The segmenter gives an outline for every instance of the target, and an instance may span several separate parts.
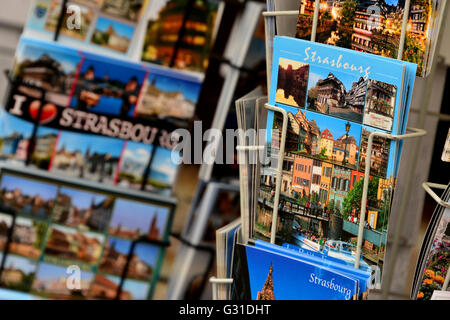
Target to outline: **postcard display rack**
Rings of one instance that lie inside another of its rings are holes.
[[[420,137],[426,135],[427,131],[417,128],[407,127],[405,134],[397,135],[379,132],[371,132],[368,138],[367,153],[367,159],[364,172],[364,181],[361,202],[361,210],[359,223],[354,267],[359,269],[360,263],[360,257],[362,250],[365,216],[366,218],[366,208],[365,204],[367,200],[369,185],[370,167],[373,141],[375,137],[382,137],[387,139],[400,141],[401,140]],[[279,199],[281,188],[281,175],[284,156],[284,151],[287,129],[288,117],[287,112],[283,109],[269,104],[265,104],[265,109],[281,113],[283,118],[280,141],[280,146],[278,158],[273,210],[270,243],[274,244],[277,226]],[[268,0],[268,11],[263,12],[265,25],[266,47],[267,79],[268,93],[270,84],[272,65],[272,60],[273,40],[276,34],[276,17],[297,17],[300,10],[274,11],[274,8]],[[210,281],[212,285],[212,297],[217,300],[218,292],[218,285],[230,285],[234,282],[232,278],[221,278],[211,277]],[[401,60],[406,36],[408,15],[404,15],[397,59]],[[315,5],[311,36],[310,42],[315,42],[317,26],[319,18],[319,14],[320,0],[315,0]],[[239,157],[243,155],[247,152],[256,152],[266,146],[256,145],[238,145],[237,148]],[[431,187],[443,188],[441,185],[431,184],[424,183],[423,187],[441,206],[450,206],[450,204],[443,201],[429,188]],[[411,0],[406,0],[404,9],[406,13],[410,11]],[[394,252],[400,241],[400,237],[395,237],[393,244]],[[447,288],[449,281],[449,272],[444,283],[443,288]],[[388,273],[394,273],[392,269],[386,272],[386,278],[392,279]],[[242,177],[240,177],[241,190],[243,190],[243,184]],[[401,210],[399,215],[404,215],[406,210]],[[247,165],[241,161],[240,166]],[[390,281],[388,281],[387,287],[390,287]],[[396,255],[392,258],[395,263]],[[245,141],[244,138],[239,141]],[[401,216],[398,218],[402,220]]]

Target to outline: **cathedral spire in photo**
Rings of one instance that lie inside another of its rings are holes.
[[[255,300],[275,300],[273,286],[273,267],[272,263],[271,263],[268,275],[264,285],[262,289],[257,294],[257,299]]]

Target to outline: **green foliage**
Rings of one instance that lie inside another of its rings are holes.
[[[330,210],[334,210],[334,200],[332,199],[330,200],[329,201],[327,205],[327,208]]]
[[[10,289],[20,291],[29,291],[31,287],[32,283],[34,279],[34,273],[26,274],[25,275],[22,271],[22,281],[19,283],[6,283],[6,286]]]
[[[261,222],[256,222],[256,225],[257,229],[264,230],[262,231],[269,232],[269,227],[264,225],[265,224],[259,223]]]
[[[343,204],[343,215],[346,219],[352,212],[354,208],[357,214],[361,211],[361,201],[363,189],[364,182],[364,178],[354,184],[353,188],[347,195],[344,199]],[[368,194],[367,197],[368,203],[376,203],[377,199],[378,185],[378,177],[374,177],[369,180]]]
[[[384,190],[383,192],[385,201],[382,201],[382,202],[378,215],[376,229],[380,231],[382,231],[387,225],[388,220],[389,216],[389,212],[391,204],[391,194],[388,190]]]
[[[419,39],[413,36],[407,36],[405,40],[405,46],[403,54],[403,60],[418,64],[417,65],[417,72],[419,75],[422,71],[422,66],[424,59],[425,47],[425,43]]]
[[[39,223],[35,223],[35,227],[37,231],[37,238],[34,244],[33,243],[33,247],[38,248],[40,248],[42,244],[43,240],[45,236],[46,230],[47,228],[45,224]]]
[[[311,99],[316,100],[318,95],[318,88],[319,87],[315,86],[311,88],[310,88],[308,92],[308,98]]]
[[[353,25],[355,16],[355,12],[359,2],[358,0],[345,0],[343,4],[342,11],[342,23],[344,26],[349,28],[354,26]]]

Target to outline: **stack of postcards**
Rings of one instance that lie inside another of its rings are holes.
[[[269,104],[282,109],[288,116],[281,173],[278,168],[282,136],[283,116],[281,112],[268,110],[264,140],[266,154],[258,174],[247,174],[247,182],[259,178],[256,212],[242,214],[244,235],[246,224],[251,225],[249,239],[235,251],[232,297],[239,298],[263,299],[267,298],[286,299],[357,299],[366,298],[370,288],[380,288],[386,248],[389,216],[401,154],[401,143],[381,136],[373,136],[370,162],[366,162],[370,134],[374,132],[397,135],[405,133],[408,114],[416,72],[416,64],[289,37],[275,37],[273,54]],[[365,219],[361,222],[361,200],[366,166],[370,167]],[[363,238],[360,257],[355,256],[358,236]],[[248,288],[247,296],[242,296],[241,288]],[[364,225],[363,234],[359,232],[360,223]],[[332,284],[331,279],[341,284]]]

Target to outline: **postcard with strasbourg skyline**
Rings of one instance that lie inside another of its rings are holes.
[[[269,111],[267,119],[266,148],[271,164],[262,167],[260,178],[260,190],[253,237],[260,240],[269,241],[271,237],[273,212],[275,204],[278,209],[275,243],[284,246],[288,244],[315,251],[315,254],[336,258],[353,268],[360,220],[361,201],[368,147],[368,139],[372,131],[399,134],[407,114],[405,87],[412,84],[409,75],[416,72],[414,66],[405,62],[380,61],[380,57],[367,55],[350,50],[286,37],[276,37],[274,41],[273,67],[269,103],[283,109],[287,114],[287,129],[282,166],[280,195],[278,204],[274,203],[274,195],[279,173],[276,164],[280,150],[281,132],[283,117],[281,113]],[[389,214],[396,180],[395,175],[399,157],[398,144],[386,138],[376,136],[372,144],[371,160],[369,166],[369,185],[360,269],[367,271],[372,275],[371,288],[380,288],[385,253]],[[389,68],[389,74],[384,73]]]

